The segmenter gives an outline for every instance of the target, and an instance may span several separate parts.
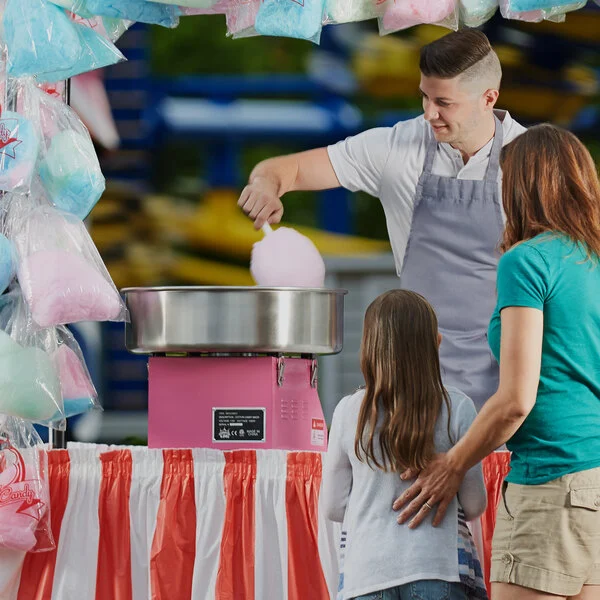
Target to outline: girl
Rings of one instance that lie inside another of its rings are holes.
[[[391,504],[410,485],[399,478],[404,469],[423,469],[436,453],[448,451],[469,427],[476,414],[472,401],[456,389],[442,387],[438,351],[441,340],[435,313],[425,299],[416,293],[404,290],[392,290],[378,297],[366,311],[361,351],[361,367],[366,383],[366,387],[341,400],[334,413],[324,470],[321,503],[327,517],[344,523],[347,534],[344,562],[343,599],[371,600],[466,600],[470,598],[486,598],[479,562],[466,523],[482,514],[486,505],[486,493],[480,464],[468,471],[451,508],[453,515],[439,527],[413,530],[397,523]]]

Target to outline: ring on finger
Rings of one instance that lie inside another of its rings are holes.
[[[423,506],[423,508],[426,508],[427,510],[431,510],[434,508],[426,501]]]

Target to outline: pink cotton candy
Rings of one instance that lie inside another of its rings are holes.
[[[452,14],[456,8],[456,0],[388,0],[388,4],[383,17],[383,26],[386,31],[394,31],[407,28],[421,24],[433,24],[441,22]]]
[[[102,321],[119,319],[122,308],[121,299],[117,291],[93,265],[78,254],[59,250],[41,250],[23,258],[18,270],[18,277],[26,300],[30,308],[33,319],[39,326],[46,327],[82,321]]]
[[[72,399],[96,398],[96,391],[87,374],[82,364],[80,359],[74,351],[63,343],[53,355],[53,359],[58,369],[63,398],[66,400]]]
[[[251,256],[251,274],[258,285],[268,287],[297,287],[320,288],[324,286],[325,266],[322,258],[316,247],[310,239],[293,229],[285,227],[281,227],[267,235],[260,241],[254,244]]]

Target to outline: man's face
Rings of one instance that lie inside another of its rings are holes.
[[[420,90],[423,100],[424,117],[430,124],[437,142],[444,142],[456,145],[469,139],[484,122],[484,117],[486,113],[486,102],[484,94],[477,93],[472,87],[460,82],[460,78],[443,79],[421,75]]]

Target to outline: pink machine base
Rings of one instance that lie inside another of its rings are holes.
[[[324,417],[314,381],[314,360],[302,358],[264,357],[149,357],[149,406],[148,445],[152,448],[211,448],[223,450],[244,449],[275,449],[317,451],[325,451],[327,446],[327,431]]]

